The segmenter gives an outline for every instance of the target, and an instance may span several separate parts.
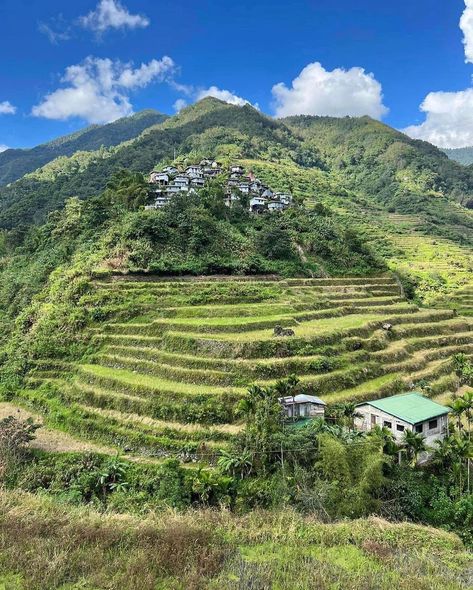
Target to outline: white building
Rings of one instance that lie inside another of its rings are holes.
[[[150,174],[149,181],[150,183],[157,184],[165,185],[169,183],[170,178],[168,174],[163,172],[160,172],[154,171]]]
[[[196,165],[192,165],[194,166],[188,166],[185,171],[187,176],[191,178],[203,178],[203,171],[201,167]]]
[[[376,427],[390,429],[396,442],[402,442],[405,430],[410,430],[424,436],[426,445],[430,447],[437,440],[443,439],[447,433],[449,409],[417,393],[406,393],[364,403],[357,405],[357,411],[361,417],[355,419],[355,424],[360,430],[368,431]]]
[[[274,197],[277,199],[282,203],[287,206],[291,204],[293,200],[292,196],[288,193],[275,193]]]
[[[265,209],[267,204],[267,199],[263,197],[258,195],[255,195],[250,198],[249,206],[251,211],[258,212],[259,212]]]
[[[173,185],[177,187],[181,190],[188,190],[189,180],[188,176],[183,175],[179,175],[174,178]]]
[[[197,188],[203,188],[205,185],[205,179],[202,177],[193,177],[195,178],[191,178],[190,183],[191,186]]]
[[[304,418],[314,418],[319,417],[324,418],[326,403],[318,397],[302,394],[278,398],[283,407],[287,418],[291,419]]]
[[[177,168],[173,166],[167,166],[163,168],[162,172],[171,175],[175,175],[179,172]]]
[[[241,182],[238,184],[238,188],[242,193],[246,194],[249,194],[250,190],[249,183],[245,182]]]
[[[261,196],[267,198],[272,198],[274,195],[273,191],[267,187],[262,187],[262,191]]]
[[[273,201],[269,201],[267,205],[269,211],[281,211],[285,209],[286,205],[280,201],[275,200]]]

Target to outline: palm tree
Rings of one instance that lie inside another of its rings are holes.
[[[471,438],[471,423],[473,420],[473,391],[469,391],[465,392],[461,399],[463,402],[465,415],[467,419],[468,426],[468,430],[469,438]]]
[[[300,380],[295,374],[290,374],[287,379],[283,380],[279,380],[274,387],[275,391],[277,392],[280,397],[288,397],[292,396],[293,405],[292,416],[293,421],[295,421],[295,398],[298,392],[298,387]]]
[[[408,429],[404,430],[403,442],[406,449],[407,455],[412,465],[415,465],[417,462],[419,454],[427,449],[424,436],[413,431]]]
[[[461,431],[463,427],[462,420],[463,415],[466,409],[465,404],[462,398],[454,398],[448,405],[451,415],[456,419],[457,425],[458,430]]]
[[[346,402],[342,404],[342,414],[345,420],[344,420],[347,424],[349,429],[354,430],[354,422],[356,418],[362,417],[360,413],[356,409],[356,404],[352,402]]]

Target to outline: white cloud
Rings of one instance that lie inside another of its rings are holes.
[[[8,148],[9,150],[9,146],[8,146],[4,144],[0,144],[0,153],[7,150]]]
[[[196,100],[200,100],[206,97],[214,97],[221,100],[233,105],[242,106],[246,104],[251,104],[249,101],[227,90],[220,89],[216,86],[211,86],[206,89],[201,89],[197,91],[196,96]]]
[[[50,42],[55,45],[59,44],[59,42],[64,41],[71,39],[71,27],[67,24],[62,15],[60,15],[57,17],[52,19],[48,22],[38,22],[38,29],[42,34],[46,35]]]
[[[455,92],[432,92],[427,95],[420,107],[422,111],[426,113],[426,120],[422,124],[409,126],[403,131],[414,138],[428,141],[438,146],[452,148],[469,146],[473,145],[473,87],[463,91]]]
[[[0,115],[3,114],[15,114],[17,109],[14,105],[13,105],[8,101],[2,101],[4,102],[0,102]]]
[[[162,81],[175,70],[175,64],[170,57],[165,56],[160,60],[153,59],[147,64],[143,64],[134,70],[133,65],[107,59],[89,57],[81,64],[68,66],[62,81],[67,87],[58,89],[46,96],[41,103],[32,108],[33,116],[59,120],[65,120],[72,117],[79,117],[91,123],[102,123],[109,122],[132,113],[132,106],[129,99],[129,95],[132,90],[144,87],[155,81]]]
[[[100,34],[111,28],[114,29],[123,29],[127,28],[132,29],[147,27],[150,23],[149,19],[145,16],[130,13],[126,7],[121,4],[118,0],[100,0],[96,8],[85,16],[79,18],[80,25],[84,27]]]
[[[382,86],[372,74],[359,67],[354,67],[348,70],[338,68],[331,71],[326,71],[318,61],[307,65],[293,81],[290,89],[282,82],[273,86],[272,93],[274,98],[275,116],[280,117],[300,114],[334,116],[338,117],[347,115],[356,116],[368,115],[374,118],[379,119],[389,111],[383,104]]]
[[[459,25],[463,33],[463,41],[465,53],[465,61],[473,64],[473,0],[465,0],[465,8],[462,14]]]
[[[187,102],[185,99],[179,98],[181,99],[177,99],[173,105],[173,107],[176,112],[180,112],[182,109],[186,107],[188,103]]]

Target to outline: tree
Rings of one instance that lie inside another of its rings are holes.
[[[403,443],[405,447],[408,459],[413,467],[417,462],[419,454],[427,449],[424,436],[413,431],[409,429],[405,429],[403,437]]]
[[[298,393],[300,380],[296,375],[292,374],[286,379],[278,381],[275,386],[275,390],[280,398],[292,397],[293,405],[293,420],[295,420],[295,398]]]
[[[114,491],[125,491],[129,484],[125,480],[125,478],[128,466],[118,455],[109,459],[102,470],[99,476],[98,482],[102,499],[104,502],[108,494]]]
[[[227,451],[225,450],[220,450],[220,455],[217,463],[222,472],[232,475],[234,477],[239,477],[241,480],[250,475],[252,468],[251,454],[245,450],[241,452],[235,449]]]
[[[459,385],[468,385],[473,386],[473,364],[464,353],[459,353],[454,355],[452,361],[453,367],[456,374],[459,379]]]
[[[462,398],[455,398],[447,405],[450,409],[452,417],[456,419],[456,427],[460,432],[463,428],[462,419],[466,409],[464,402]]]
[[[279,393],[275,387],[264,388],[260,386],[254,385],[248,389],[246,397],[241,400],[238,407],[238,412],[246,417],[245,430],[243,434],[244,440],[244,450],[250,454],[252,464],[264,472],[268,469],[272,462],[272,454],[275,450],[276,442],[275,435],[283,430],[283,410],[279,400]]]
[[[4,476],[10,468],[19,465],[25,458],[27,454],[27,446],[35,437],[35,432],[41,425],[35,424],[31,418],[24,420],[19,419],[13,416],[8,416],[0,421],[0,478]]]
[[[111,205],[123,206],[127,209],[136,210],[147,202],[149,187],[142,174],[137,172],[132,172],[126,169],[123,169],[113,175],[106,186],[105,195]]]
[[[289,259],[292,258],[294,253],[291,236],[288,230],[275,222],[264,225],[260,232],[257,241],[257,246],[263,256],[273,260]]]

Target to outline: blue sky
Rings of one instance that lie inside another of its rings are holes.
[[[90,122],[101,122],[149,107],[168,113],[209,93],[238,103],[247,100],[268,114],[281,116],[295,113],[345,115],[370,114],[393,126],[443,146],[473,145],[473,0],[322,0],[283,2],[277,0],[203,1],[177,0],[170,2],[139,0],[77,0],[72,3],[56,0],[0,0],[0,146],[28,147],[83,127]]]

